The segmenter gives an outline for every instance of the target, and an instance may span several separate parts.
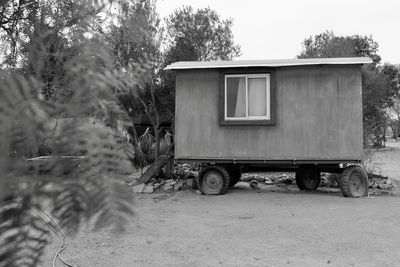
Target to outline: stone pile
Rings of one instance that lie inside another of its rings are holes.
[[[373,177],[369,179],[369,188],[379,189],[384,190],[390,190],[394,187],[390,178],[386,177],[378,176],[380,177]]]
[[[194,183],[194,179],[190,178],[189,179],[183,180],[177,180],[171,179],[163,180],[165,179],[155,180],[155,179],[151,181],[147,184],[141,184],[133,186],[133,192],[136,193],[147,193],[168,192],[172,192],[180,190],[190,189],[194,189],[193,187]]]
[[[242,175],[241,180],[241,181],[246,182],[250,182],[255,181],[260,183],[264,183],[267,185],[288,185],[295,184],[295,178],[293,175],[289,175],[285,173],[284,173],[277,175],[270,175],[266,176],[257,174],[250,174],[246,173]]]
[[[321,187],[339,188],[340,187],[339,184],[340,174],[330,173],[321,173]]]
[[[159,193],[164,192],[168,193],[181,190],[192,189],[196,189],[197,187],[196,179],[198,175],[198,167],[194,165],[190,164],[176,164],[174,168],[173,176],[169,179],[158,178],[151,178],[149,182],[145,184],[141,184],[133,186],[133,193]]]

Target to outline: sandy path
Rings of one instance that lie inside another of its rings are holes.
[[[120,237],[116,237],[109,231],[94,233],[84,231],[75,238],[64,253],[65,258],[78,266],[267,266],[400,266],[400,197],[379,197],[371,199],[351,199],[342,197],[340,193],[328,193],[322,192],[308,193],[300,192],[293,187],[289,192],[274,192],[268,187],[257,191],[239,186],[222,196],[204,196],[191,192],[180,192],[160,201],[160,195],[142,195],[137,199],[136,210],[137,214],[127,226],[127,232]],[[55,245],[49,248],[44,266],[49,266],[49,258],[55,250]]]

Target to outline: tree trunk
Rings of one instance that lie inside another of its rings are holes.
[[[160,153],[160,131],[159,133],[160,118],[156,103],[156,101],[154,93],[154,89],[152,86],[150,90],[151,95],[152,103],[155,116],[155,125],[154,129],[155,139],[156,144],[155,145],[155,159],[156,161]]]
[[[159,127],[157,123],[153,124],[153,125],[155,140],[155,162],[158,158],[160,153],[159,146],[160,148],[160,142]]]
[[[397,134],[396,129],[393,125],[392,123],[390,126],[390,127],[392,131],[392,138],[395,139],[397,138]]]
[[[398,122],[397,133],[397,137],[400,137],[400,114],[398,114],[397,118],[398,116]]]
[[[386,143],[386,139],[387,123],[387,118],[385,118],[385,120],[383,128],[383,135],[382,139],[383,143],[383,147],[385,147]]]

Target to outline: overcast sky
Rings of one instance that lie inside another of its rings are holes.
[[[331,29],[337,35],[351,35],[355,34],[366,35],[372,35],[373,39],[379,43],[379,53],[383,62],[389,62],[393,64],[400,64],[400,0],[330,0],[244,0],[158,0],[157,8],[161,16],[165,17],[183,5],[190,5],[196,8],[210,7],[218,12],[224,18],[234,18],[233,32],[235,42],[241,46],[242,52],[240,59],[268,59],[293,58],[300,53],[302,48],[301,43],[305,38]]]

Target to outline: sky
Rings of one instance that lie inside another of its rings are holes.
[[[241,45],[242,55],[237,59],[280,59],[293,58],[300,54],[302,47],[301,43],[308,37],[329,30],[338,35],[346,36],[355,34],[371,36],[379,45],[378,54],[382,57],[382,61],[400,65],[400,0],[303,0],[189,0],[158,0],[157,9],[161,17],[166,17],[176,9],[188,4],[196,9],[208,7],[218,12],[223,19],[232,18],[234,22],[232,29],[235,43]]]

